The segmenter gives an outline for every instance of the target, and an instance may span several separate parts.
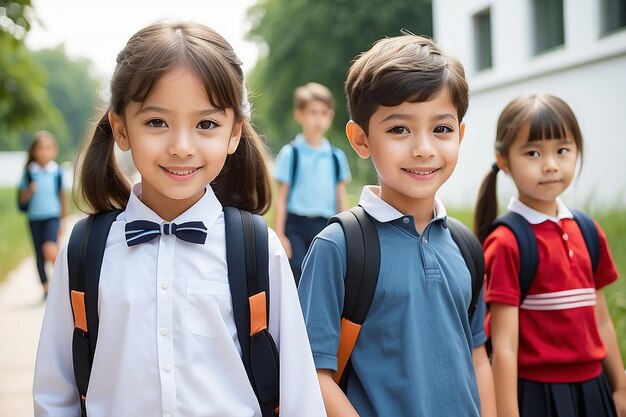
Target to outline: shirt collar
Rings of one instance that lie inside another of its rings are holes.
[[[221,214],[223,208],[210,186],[205,187],[205,193],[202,198],[191,207],[176,218],[171,222],[179,224],[190,221],[203,221],[208,228],[215,223]],[[142,189],[141,183],[137,183],[132,188],[130,196],[125,212],[126,222],[137,220],[146,220],[155,222],[161,224],[167,222],[143,203],[140,198]]]
[[[359,201],[359,205],[365,209],[369,215],[379,222],[384,223],[389,222],[404,217],[405,215],[389,204],[380,198],[380,186],[364,186]],[[433,220],[438,219],[447,219],[447,213],[444,206],[440,200],[435,197],[433,208]]]
[[[329,151],[331,148],[329,141],[324,137],[319,147],[312,147],[307,141],[304,134],[300,133],[296,135],[294,140],[295,144],[300,148],[309,149],[314,151],[318,151],[320,150],[325,151]]]
[[[563,203],[560,198],[556,198],[557,206],[557,216],[553,217],[535,210],[531,208],[522,202],[516,197],[512,197],[507,208],[508,210],[519,214],[525,218],[530,224],[537,224],[549,221],[558,222],[558,221],[566,218],[570,219],[573,218],[573,214]]]
[[[56,161],[50,161],[44,166],[39,165],[36,161],[34,161],[30,163],[29,162],[28,169],[33,173],[45,171],[51,173],[56,172],[59,168],[59,167]]]

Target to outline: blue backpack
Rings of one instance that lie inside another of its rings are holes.
[[[228,275],[238,339],[242,350],[242,360],[251,385],[258,399],[263,417],[276,417],[279,411],[279,363],[278,350],[268,329],[270,305],[267,225],[263,217],[232,207],[224,207]],[[74,373],[80,399],[82,417],[87,417],[85,403],[98,335],[98,287],[105,246],[111,225],[122,210],[115,210],[89,216],[79,221],[72,231],[68,246],[69,290],[75,325],[73,333],[72,350]]]

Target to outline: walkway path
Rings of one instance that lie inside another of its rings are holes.
[[[30,257],[21,262],[17,268],[11,272],[4,283],[0,285],[0,417],[33,417],[32,390],[32,383],[35,357],[45,305],[34,258]],[[79,216],[70,216],[64,220],[64,231],[67,236]],[[62,241],[68,237],[64,236]]]

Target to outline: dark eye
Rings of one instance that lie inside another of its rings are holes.
[[[391,128],[386,132],[396,135],[400,135],[410,133],[410,131],[404,126],[395,126]]]
[[[209,120],[202,120],[196,127],[196,128],[206,130],[212,129],[219,126],[218,125],[218,124],[213,121]]]
[[[567,153],[571,151],[569,148],[562,148],[558,149],[557,153],[559,154],[563,154]]]
[[[444,133],[451,133],[454,131],[450,126],[444,125],[438,125],[440,126],[436,126],[433,131],[435,133],[443,134]]]
[[[532,158],[538,157],[540,155],[538,151],[534,150],[531,150],[526,152],[526,155]]]
[[[167,126],[166,122],[162,119],[152,119],[146,122],[146,124],[147,126],[158,128],[167,127]]]

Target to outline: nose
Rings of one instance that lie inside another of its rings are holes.
[[[412,146],[411,152],[413,157],[418,158],[430,158],[435,156],[435,152],[433,144],[431,135],[427,132],[415,134],[413,141]]]
[[[545,172],[551,172],[558,171],[559,167],[555,157],[551,155],[547,155],[544,160],[543,168]]]
[[[193,133],[186,130],[181,129],[172,133],[175,135],[171,139],[169,149],[169,153],[172,155],[176,155],[180,157],[186,157],[194,154],[195,150],[194,141],[194,137]]]

